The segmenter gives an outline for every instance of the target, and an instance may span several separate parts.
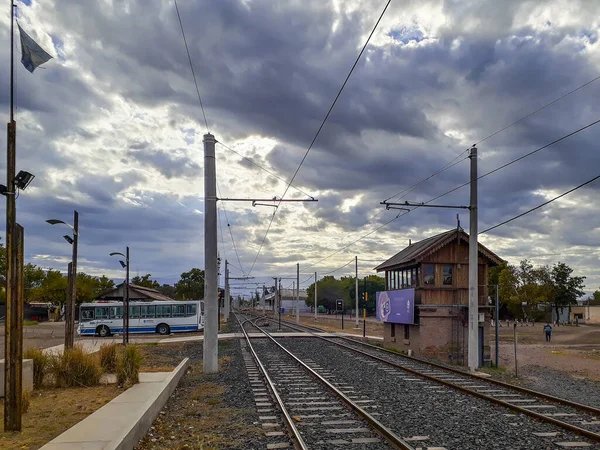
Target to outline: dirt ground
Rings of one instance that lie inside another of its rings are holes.
[[[9,450],[18,449],[33,450],[38,449],[51,440],[82,420],[118,395],[124,391],[112,385],[95,387],[55,389],[44,389],[33,391],[30,395],[30,404],[28,412],[23,415],[21,433],[0,431],[0,448]],[[0,399],[0,421],[3,421],[3,401]]]
[[[46,348],[62,344],[64,343],[64,322],[43,322],[36,325],[27,325],[23,327],[23,340],[24,350],[31,348]],[[130,334],[130,342],[135,343],[142,343],[155,342],[166,337],[153,333],[148,334]],[[0,355],[4,355],[4,338],[5,328],[3,323],[0,327]],[[75,342],[93,339],[103,339],[101,338],[88,336],[82,337],[75,336]],[[180,334],[184,336],[202,335],[202,332],[192,332]]]
[[[545,342],[545,335],[543,331],[544,324],[539,323],[534,326],[517,326],[517,360],[519,369],[523,369],[528,366],[535,366],[546,367],[568,373],[572,376],[600,380],[600,327],[588,325],[574,326],[553,326],[551,343]],[[504,326],[499,328],[499,347],[500,365],[511,371],[515,370],[514,347],[514,326]],[[490,342],[492,350],[492,361],[495,357],[495,329],[491,328]]]

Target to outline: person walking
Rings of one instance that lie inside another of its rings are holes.
[[[546,342],[550,342],[551,341],[552,327],[548,322],[544,327],[545,336],[546,338]]]

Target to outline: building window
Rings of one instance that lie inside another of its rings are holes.
[[[405,340],[409,340],[410,338],[410,326],[405,324],[404,327],[404,338]]]
[[[453,273],[453,265],[444,265],[443,268],[443,284],[446,285],[453,285],[452,275]]]
[[[427,264],[423,265],[423,284],[426,285],[434,285],[435,283],[435,266],[432,264]]]
[[[395,323],[391,323],[391,337],[394,338],[395,336]]]
[[[414,268],[410,269],[410,273],[411,277],[410,284],[411,287],[415,287],[416,285],[416,270],[417,269]]]

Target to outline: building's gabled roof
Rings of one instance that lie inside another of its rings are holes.
[[[379,272],[397,266],[420,262],[426,257],[432,253],[440,249],[458,238],[468,243],[469,241],[469,235],[461,229],[460,231],[454,229],[422,240],[410,245],[375,268]],[[479,244],[479,253],[490,261],[493,266],[501,264],[504,261],[480,243]]]
[[[132,284],[129,284],[129,299],[141,299],[146,298],[154,300],[174,300],[156,290],[149,288]],[[109,291],[103,293],[96,298],[99,299],[104,299],[123,298],[122,295],[117,295],[120,288],[121,289],[124,283],[121,283]]]

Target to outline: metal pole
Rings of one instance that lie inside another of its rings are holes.
[[[300,287],[299,280],[299,263],[297,263],[297,270],[296,291],[296,323],[299,324],[300,322],[299,305],[300,301],[299,292]]]
[[[356,255],[355,257],[355,310],[356,308],[355,317],[355,328],[359,328],[359,303],[358,282],[358,260]]]
[[[126,285],[125,300],[125,344],[127,345],[129,342],[130,315],[129,287],[130,273],[130,250],[128,246],[126,248],[126,280],[125,287]]]
[[[515,320],[514,327],[514,348],[515,368],[515,377],[518,378],[518,372],[517,353],[517,324]]]
[[[225,288],[224,297],[224,317],[225,321],[229,320],[230,311],[229,292],[230,294],[229,281],[229,273],[228,262],[229,261],[225,260],[225,283],[224,290]]]
[[[278,305],[278,331],[281,331],[281,282],[279,281],[278,285],[276,284],[277,301]]]
[[[496,288],[495,311],[495,323],[496,327],[495,332],[495,364],[497,369],[499,366],[499,286],[497,283]]]
[[[217,291],[217,217],[216,204],[217,200],[216,193],[215,139],[212,134],[208,133],[204,135],[204,183],[205,199],[204,232],[205,274],[205,290],[204,297],[206,313],[203,348],[203,373],[213,373],[218,372],[218,311],[217,304],[218,300]]]
[[[69,279],[69,296],[67,300],[65,320],[65,348],[72,348],[74,344],[75,322],[76,290],[77,258],[78,248],[77,250],[78,240],[78,213],[75,209],[74,214],[73,232],[72,255],[72,260],[69,269],[70,276]]]
[[[22,355],[18,355],[19,343],[18,328],[23,319],[19,316],[18,277],[15,262],[16,245],[13,241],[16,231],[15,182],[14,184],[16,159],[16,123],[14,119],[14,5],[11,0],[10,5],[11,10],[10,87],[10,121],[7,127],[7,159],[6,228],[6,291],[5,342],[5,370],[4,387],[5,391],[4,414],[4,431],[21,431],[22,396],[20,391],[22,368]]]
[[[317,282],[318,284],[317,276],[317,272],[315,272],[314,294],[314,318],[316,322],[317,320],[318,303],[317,298]]]
[[[478,356],[478,254],[478,209],[477,186],[477,148],[473,146],[470,152],[471,167],[470,174],[470,217],[469,240],[469,298],[468,311],[469,315],[468,326],[468,366],[470,371],[476,371],[479,365]]]

